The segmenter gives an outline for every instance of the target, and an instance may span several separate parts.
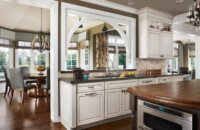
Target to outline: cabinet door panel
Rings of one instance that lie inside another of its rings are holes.
[[[106,90],[105,93],[105,118],[109,118],[118,116],[122,114],[122,94],[121,89],[114,89],[112,90]]]
[[[160,39],[161,49],[161,55],[163,55],[163,58],[173,58],[173,38],[171,33],[161,33]]]
[[[160,46],[160,33],[158,32],[149,31],[148,34],[148,54],[150,58],[161,58],[160,51],[161,53]]]
[[[126,88],[123,93],[122,100],[123,100],[122,103],[123,103],[122,106],[122,110],[123,114],[126,114],[131,113],[130,104],[130,95],[128,91],[127,90]]]
[[[94,122],[99,121],[104,119],[104,91],[96,91],[98,92],[82,93],[78,93],[77,98],[77,107],[78,121],[78,125],[81,125]]]

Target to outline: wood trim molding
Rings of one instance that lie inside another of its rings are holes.
[[[61,4],[62,2],[70,4],[72,4],[84,7],[93,9],[107,12],[116,14],[132,18],[135,18],[136,22],[136,59],[138,56],[138,50],[139,44],[138,46],[139,40],[139,25],[138,21],[139,23],[138,15],[134,13],[133,12],[135,11],[131,12],[132,13],[128,12],[124,11],[125,10],[120,10],[120,8],[115,9],[110,7],[106,7],[102,5],[98,4],[90,3],[92,2],[87,2],[80,0],[75,0],[77,1],[71,0],[56,0],[59,1],[59,20],[58,18],[59,26],[59,52],[61,52],[61,32],[60,34],[61,30]],[[59,65],[59,71],[61,71],[61,53],[57,54],[59,55],[58,61],[59,59],[58,67]]]
[[[128,6],[126,6],[112,2],[104,0],[102,1],[104,2],[97,0],[80,0],[88,3],[90,3],[106,7],[115,9],[120,10],[125,12],[137,14],[138,12],[138,10],[134,8],[132,8]]]

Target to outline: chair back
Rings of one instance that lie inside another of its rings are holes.
[[[23,77],[26,77],[30,75],[30,67],[29,67],[23,66],[25,67],[20,67],[21,73]]]
[[[47,67],[47,71],[46,84],[47,89],[50,89],[50,67]]]
[[[10,79],[9,68],[8,67],[4,67],[3,69],[5,78],[7,84],[10,84]]]
[[[24,87],[24,79],[22,74],[20,68],[11,68],[10,70],[9,68],[10,76],[10,80],[11,86],[14,90],[16,88],[19,89],[23,89]]]

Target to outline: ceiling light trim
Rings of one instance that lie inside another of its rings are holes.
[[[134,8],[127,6],[119,4],[105,0],[80,0],[88,3],[90,3],[106,7],[119,10],[122,11],[135,14],[138,14],[138,10]]]

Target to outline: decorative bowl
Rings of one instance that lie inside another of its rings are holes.
[[[45,73],[42,73],[46,70],[45,66],[38,66],[37,65],[36,70],[40,72],[37,74],[42,75]]]

